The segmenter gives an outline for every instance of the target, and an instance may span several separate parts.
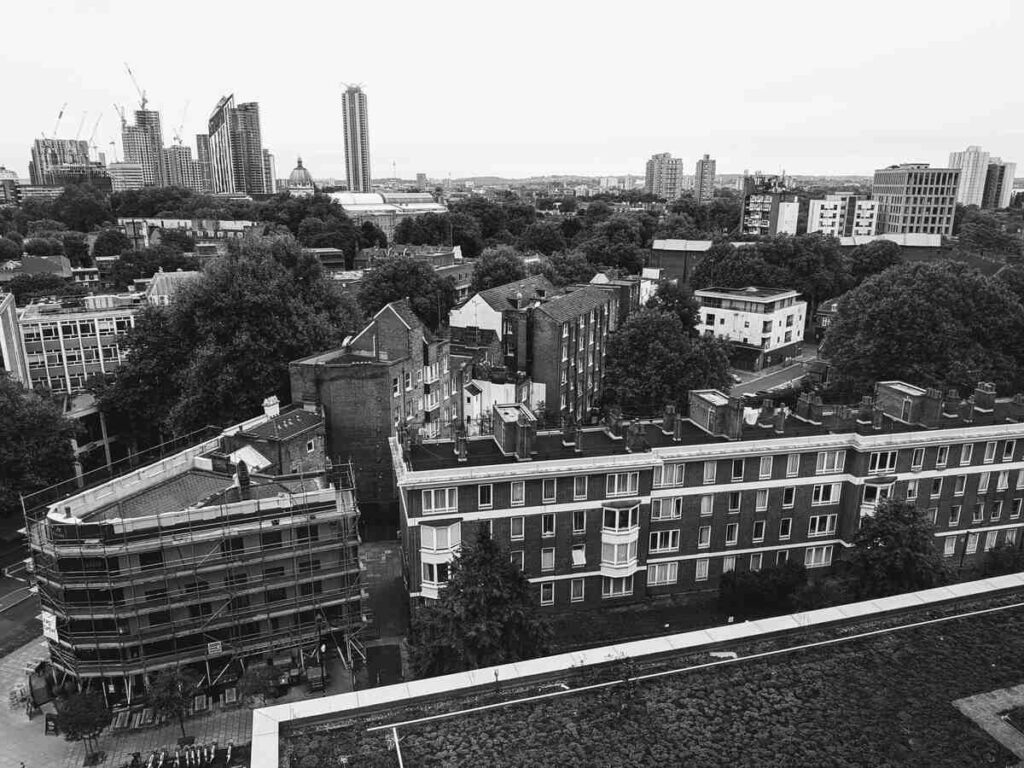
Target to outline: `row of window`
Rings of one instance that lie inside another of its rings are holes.
[[[651,564],[647,569],[647,583],[649,587],[672,585],[678,583],[680,562]],[[613,598],[633,595],[634,576],[622,577],[601,577],[602,598]],[[808,568],[826,567],[832,565],[833,545],[806,548],[804,554],[804,565]],[[539,584],[541,605],[547,606],[555,604],[555,581],[544,581]],[[570,602],[582,602],[585,598],[585,578],[570,579]],[[710,559],[695,559],[694,581],[699,582],[708,580]],[[768,565],[766,553],[752,553],[749,560],[749,570],[756,571]],[[722,558],[722,572],[727,573],[736,569],[738,556],[730,555]],[[782,565],[789,560],[789,550],[781,550],[776,553],[775,564]]]
[[[999,545],[1000,534],[1002,534],[1003,544],[1007,546],[1012,546],[1016,544],[1018,533],[1016,529],[1001,531],[991,531],[985,532],[983,551],[987,552]],[[964,550],[964,555],[974,554],[978,551],[979,543],[981,539],[981,532],[967,532]],[[957,535],[945,537],[944,548],[944,556],[953,557],[957,552],[959,540],[964,537]]]

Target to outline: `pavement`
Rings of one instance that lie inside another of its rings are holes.
[[[992,691],[953,701],[953,706],[983,729],[1019,758],[1024,761],[1024,734],[1002,719],[1001,713],[1020,706],[1024,706],[1024,684],[1014,687]]]
[[[756,372],[736,370],[731,371],[741,379],[740,383],[735,383],[732,388],[734,394],[754,394],[758,391],[784,387],[788,385],[797,383],[804,376],[804,363],[817,358],[817,349],[812,343],[805,343],[801,353],[783,366],[775,366],[771,368]]]

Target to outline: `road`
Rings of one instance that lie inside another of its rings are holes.
[[[734,385],[734,391],[741,394],[748,393],[753,394],[761,390],[769,390],[775,387],[780,387],[802,377],[804,372],[802,361],[762,376]]]

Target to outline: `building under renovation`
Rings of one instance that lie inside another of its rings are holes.
[[[214,437],[112,481],[26,513],[32,568],[41,603],[44,628],[57,678],[75,678],[83,688],[100,684],[109,704],[132,702],[144,697],[148,674],[167,668],[191,666],[201,673],[205,700],[233,702],[237,695],[235,683],[249,663],[270,661],[286,675],[299,676],[310,666],[318,667],[323,649],[330,648],[351,664],[353,652],[361,655],[362,595],[357,526],[358,513],[349,466],[332,466],[324,452],[324,419],[318,411],[296,409],[280,412],[276,398],[269,398],[263,415],[232,427]]]

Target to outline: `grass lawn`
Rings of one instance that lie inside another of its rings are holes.
[[[955,699],[1020,683],[1024,677],[1024,607],[1010,610],[729,665],[400,728],[401,744],[405,765],[426,766],[608,767],[617,766],[966,766],[1014,764],[1013,757],[950,704]],[[382,748],[383,735],[366,733],[366,727],[479,704],[490,697],[479,695],[421,706],[400,707],[374,718],[290,729],[283,734],[281,765],[296,768],[337,764],[340,755],[352,755],[349,766],[392,766],[393,754]],[[779,639],[750,642],[734,647],[741,655],[908,622],[906,616]],[[661,660],[629,674],[709,661],[706,652]],[[572,669],[564,677],[573,687],[588,682]],[[974,608],[1020,600],[1017,596],[981,602]],[[928,611],[915,618],[949,615],[951,608]],[[622,678],[623,669],[605,670],[606,679]]]

